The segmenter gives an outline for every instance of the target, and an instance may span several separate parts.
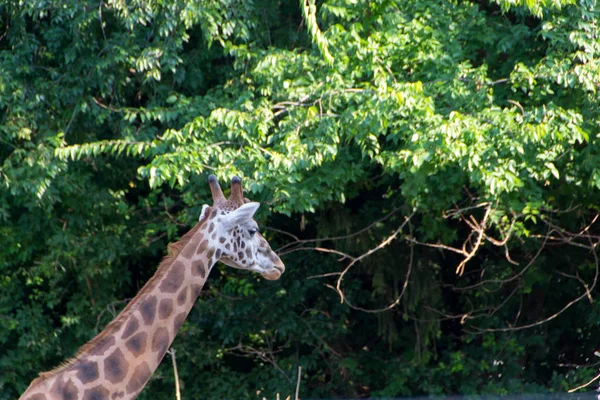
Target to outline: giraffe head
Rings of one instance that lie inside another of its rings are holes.
[[[204,218],[211,218],[209,230],[217,259],[227,265],[235,268],[248,270],[260,273],[263,277],[269,280],[278,280],[285,269],[284,264],[271,248],[265,238],[260,234],[258,225],[252,217],[260,205],[256,202],[252,202],[244,197],[240,178],[236,177],[232,178],[230,198],[226,199],[223,193],[215,175],[209,175],[209,183],[213,200],[213,206],[203,205],[200,220]]]

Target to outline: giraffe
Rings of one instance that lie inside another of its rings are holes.
[[[159,364],[194,304],[214,264],[219,260],[232,267],[258,272],[268,280],[278,280],[286,268],[260,233],[253,216],[260,204],[244,198],[241,179],[237,177],[232,178],[230,197],[226,199],[215,176],[210,174],[209,183],[213,200],[213,206],[204,205],[198,223],[177,242],[169,246],[169,253],[160,264],[156,272],[116,318],[105,327],[103,331],[80,349],[75,357],[53,370],[42,374],[32,382],[19,400],[134,400],[144,387]]]

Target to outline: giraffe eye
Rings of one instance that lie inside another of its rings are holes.
[[[259,230],[252,228],[248,230],[248,231],[250,235],[250,236],[254,236],[257,232]]]

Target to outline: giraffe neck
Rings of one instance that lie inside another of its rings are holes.
[[[208,224],[206,220],[200,222],[177,243],[172,248],[176,253],[163,261],[155,274],[120,314],[94,339],[82,347],[75,358],[53,371],[43,374],[31,384],[20,400],[112,399],[127,400],[136,398],[158,366],[198,297],[212,267],[216,261],[214,249],[209,246],[210,241],[205,231]]]

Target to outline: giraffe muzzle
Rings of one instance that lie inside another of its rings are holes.
[[[265,279],[270,280],[275,280],[279,279],[284,272],[285,268],[284,264],[280,261],[278,263],[273,265],[272,269],[268,271],[261,274]]]

